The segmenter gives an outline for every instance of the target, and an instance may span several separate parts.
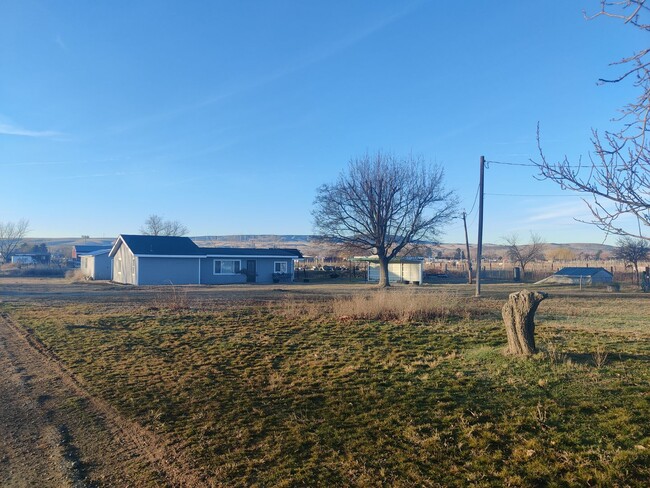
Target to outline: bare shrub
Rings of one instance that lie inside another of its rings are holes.
[[[332,304],[332,313],[339,318],[346,318],[376,320],[389,320],[412,321],[448,317],[455,314],[460,314],[463,310],[463,303],[457,294],[445,292],[433,293],[426,293],[413,291],[401,292],[382,290],[374,293],[362,294],[356,294],[349,298],[335,299]]]
[[[65,278],[72,282],[78,282],[83,281],[87,278],[83,275],[83,273],[81,269],[72,269],[65,272]]]
[[[171,311],[178,311],[187,310],[190,308],[191,302],[189,298],[187,290],[170,282],[170,284],[161,289],[155,296],[152,303],[155,308]]]
[[[567,354],[558,350],[557,345],[549,341],[546,346],[546,355],[551,365],[552,366],[556,366],[565,363],[567,359]]]
[[[604,347],[599,345],[596,350],[593,354],[593,360],[595,365],[597,369],[601,369],[607,362],[608,354],[605,350]]]
[[[548,412],[541,402],[538,401],[537,405],[533,413],[533,417],[540,425],[544,426],[546,423],[548,419]]]
[[[21,268],[14,276],[31,277],[64,277],[66,274],[62,268],[54,267],[43,265],[38,265],[34,266],[29,266],[25,268]]]

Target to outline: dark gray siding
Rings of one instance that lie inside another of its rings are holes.
[[[176,285],[189,284],[199,284],[199,258],[150,257],[144,257],[140,256],[138,260],[138,285],[159,285],[172,284]]]

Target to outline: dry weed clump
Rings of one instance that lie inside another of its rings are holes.
[[[83,281],[87,278],[83,275],[83,273],[81,269],[74,269],[66,271],[65,276],[66,279],[72,282],[78,282]]]
[[[358,294],[348,298],[335,299],[332,304],[332,313],[340,319],[393,320],[397,320],[405,322],[423,320],[445,318],[462,314],[467,311],[460,297],[454,293],[444,292],[428,293],[412,291],[406,292],[382,290],[374,293],[364,294]]]
[[[279,314],[283,317],[289,319],[302,319],[313,320],[328,314],[330,308],[326,303],[308,300],[300,300],[293,297],[283,300],[280,305]],[[272,306],[270,303],[269,305],[270,309]]]
[[[191,302],[186,289],[172,284],[166,286],[157,293],[152,301],[153,307],[164,310],[171,311],[181,311],[191,309]]]
[[[597,369],[601,369],[607,362],[608,354],[605,350],[604,347],[599,345],[596,349],[592,356],[593,356],[594,365],[595,365]]]

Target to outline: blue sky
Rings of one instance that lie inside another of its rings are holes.
[[[311,234],[311,207],[317,186],[334,180],[351,157],[378,150],[417,154],[445,168],[447,186],[459,193],[461,208],[472,209],[478,183],[479,155],[493,161],[524,163],[536,156],[535,130],[539,120],[546,153],[551,158],[588,156],[591,128],[610,129],[618,110],[636,94],[630,85],[596,86],[596,79],[618,72],[608,64],[646,46],[640,32],[609,19],[584,20],[582,11],[596,12],[599,1],[502,1],[498,2],[366,1],[305,2],[301,1],[115,1],[111,2],[0,0],[0,222],[29,218],[33,236],[54,237],[89,235],[100,237],[135,232],[152,212],[187,224],[192,235],[239,234]],[[537,232],[550,242],[602,242],[605,234],[573,219],[588,216],[583,203],[551,183],[535,181],[533,168],[492,164],[486,171],[485,241],[498,242],[505,234]],[[463,241],[461,220],[449,225],[443,241]],[[476,239],[476,204],[469,216],[471,241]]]

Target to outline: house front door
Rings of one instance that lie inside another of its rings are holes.
[[[256,281],[256,261],[254,260],[247,260],[246,271],[246,281],[249,283],[255,283]]]

